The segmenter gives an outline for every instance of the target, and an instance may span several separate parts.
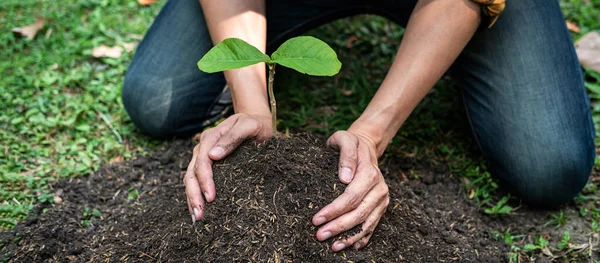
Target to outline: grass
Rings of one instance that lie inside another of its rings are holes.
[[[0,140],[3,144],[0,154],[0,227],[8,229],[25,217],[32,206],[40,203],[53,201],[54,191],[47,185],[51,181],[88,174],[98,169],[101,164],[143,153],[160,143],[140,135],[129,121],[120,103],[120,86],[132,54],[128,53],[117,59],[96,59],[91,56],[92,48],[102,44],[110,46],[136,41],[145,31],[160,7],[141,8],[135,1],[116,0],[48,1],[34,1],[8,0],[3,2],[0,11],[0,31],[6,33],[0,35],[0,70],[2,76],[0,80]],[[38,16],[46,16],[46,25],[34,40],[17,39],[10,32],[13,27],[21,27],[33,23]],[[114,133],[109,126],[115,127]]]
[[[0,154],[0,228],[9,229],[25,217],[34,205],[54,202],[54,191],[50,186],[52,181],[84,175],[94,172],[103,164],[130,158],[150,151],[161,142],[140,134],[131,123],[122,107],[120,91],[125,72],[133,54],[129,52],[117,59],[107,58],[98,59],[91,56],[92,48],[99,45],[115,46],[138,41],[160,9],[161,3],[142,8],[133,0],[86,0],[64,1],[36,0],[3,0],[0,14],[0,47],[0,109],[0,139],[3,143]],[[305,130],[322,135],[327,135],[338,129],[346,129],[367,105],[390,65],[404,31],[389,21],[381,18],[359,16],[334,22],[310,33],[333,45],[344,65],[340,74],[334,78],[312,78],[281,69],[278,73],[279,127],[283,130]],[[491,214],[510,214],[512,210],[505,197],[498,193],[498,185],[487,170],[473,140],[460,98],[459,88],[445,77],[420,104],[394,139],[382,162],[395,157],[411,158],[437,165],[447,165],[450,171],[463,179],[465,195]],[[573,33],[574,40],[593,30],[600,31],[600,0],[568,0],[561,3],[566,19],[578,23],[582,33]],[[576,200],[577,214],[589,222],[592,232],[599,233],[600,207],[598,203],[598,183],[590,183]],[[597,133],[600,133],[600,73],[585,70],[586,86],[593,100],[592,107]],[[46,25],[34,40],[18,39],[8,33],[12,28],[32,24],[40,16],[46,16]],[[512,242],[523,237],[506,231],[501,234],[503,240],[510,240],[513,256],[520,257],[524,244]],[[571,218],[560,212],[550,219],[553,226],[562,226]],[[137,189],[129,189],[130,198],[136,199]],[[527,252],[532,255],[542,249],[537,248]],[[576,235],[571,232],[569,240]]]

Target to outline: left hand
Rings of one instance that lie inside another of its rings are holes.
[[[344,131],[337,131],[327,141],[328,145],[338,146],[340,150],[339,179],[344,183],[349,184],[343,193],[330,204],[321,209],[312,219],[312,223],[316,226],[322,225],[317,232],[316,236],[318,241],[323,241],[342,233],[362,223],[362,231],[350,237],[336,241],[332,246],[332,250],[336,252],[352,246],[355,250],[366,246],[373,232],[389,203],[388,187],[378,166],[376,145],[369,137],[358,132]]]

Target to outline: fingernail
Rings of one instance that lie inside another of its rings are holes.
[[[192,220],[192,224],[195,224],[195,215],[191,215]]]
[[[331,232],[327,231],[328,232],[324,232],[322,236],[324,240],[329,239],[331,236],[332,235]]]
[[[208,202],[208,194],[205,192],[203,192],[203,195],[206,201]]]
[[[315,225],[320,225],[326,222],[326,218],[322,216],[318,217],[315,221]]]
[[[224,153],[224,149],[221,147],[217,146],[217,147],[212,148],[209,153],[211,155],[216,156],[220,156]]]
[[[195,223],[196,218],[199,218],[199,210],[197,208],[193,208],[194,216],[193,215],[194,221]]]
[[[338,244],[334,244],[334,250],[336,251],[340,251],[344,249],[345,248],[345,244],[343,243],[336,243]]]
[[[341,173],[340,176],[343,182],[348,182],[352,181],[353,177],[352,170],[350,168],[344,167],[341,169]]]
[[[353,248],[357,250],[360,249],[360,244],[359,243],[355,243],[353,246]]]

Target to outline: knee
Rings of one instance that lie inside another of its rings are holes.
[[[167,81],[144,77],[134,74],[127,73],[123,84],[122,95],[122,101],[125,108],[132,121],[137,128],[153,137],[160,138],[165,138],[172,137],[174,132],[168,118],[171,106],[170,88]]]
[[[561,146],[556,145],[553,149],[540,147],[536,150],[529,149],[527,156],[525,156],[520,152],[507,158],[509,161],[504,163],[503,167],[499,167],[503,174],[500,175],[502,181],[508,186],[508,190],[528,204],[540,206],[557,206],[572,200],[583,188],[587,182],[594,163],[595,155],[595,147],[592,138],[592,141]]]

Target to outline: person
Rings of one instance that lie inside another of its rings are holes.
[[[327,142],[340,148],[339,180],[348,184],[346,191],[313,216],[312,223],[319,227],[315,237],[322,242],[362,223],[362,232],[333,243],[332,250],[338,251],[351,247],[357,249],[365,246],[389,203],[388,189],[377,162],[392,138],[418,103],[447,71],[461,86],[467,113],[476,140],[493,173],[507,190],[531,205],[554,206],[570,201],[586,184],[595,158],[594,129],[581,69],[557,0],[526,0],[512,1],[505,5],[504,0],[345,0],[270,1],[258,0],[169,0],[155,20],[137,50],[125,78],[122,94],[123,103],[134,124],[146,133],[159,138],[190,135],[199,132],[229,111],[232,103],[235,113],[216,126],[202,132],[200,142],[195,148],[184,181],[189,209],[193,221],[203,218],[205,202],[212,202],[217,194],[212,177],[212,163],[227,156],[245,139],[268,139],[272,130],[266,83],[265,65],[261,64],[217,74],[205,74],[195,64],[214,44],[231,37],[241,38],[264,52],[270,52],[285,40],[335,19],[365,13],[382,15],[405,27],[405,34],[389,71],[367,108],[347,130],[334,132]]]

